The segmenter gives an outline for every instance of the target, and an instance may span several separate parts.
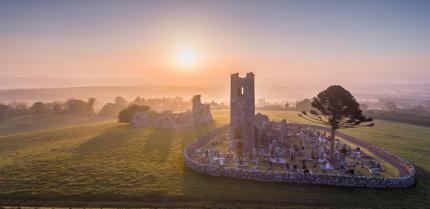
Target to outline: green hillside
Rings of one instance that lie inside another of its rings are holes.
[[[164,204],[170,202],[188,202],[218,205],[241,205],[243,201],[257,205],[274,201],[278,204],[308,206],[359,208],[377,206],[381,208],[418,208],[427,207],[430,200],[430,154],[430,128],[376,120],[376,127],[356,129],[347,132],[353,135],[385,148],[410,160],[417,166],[419,177],[418,185],[412,188],[391,190],[379,189],[352,188],[266,183],[205,176],[184,168],[182,160],[182,149],[200,135],[211,129],[228,123],[228,111],[213,111],[216,123],[202,127],[177,130],[153,129],[135,129],[123,124],[108,122],[0,137],[0,198],[4,201],[25,201],[72,202],[76,200],[96,201],[103,205],[113,201],[119,201],[123,204],[133,204],[129,202],[148,202]],[[284,112],[270,111],[265,113],[274,119],[286,118],[294,122],[303,122],[296,112]]]

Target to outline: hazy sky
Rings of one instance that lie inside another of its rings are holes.
[[[22,77],[57,77],[74,79],[76,84],[81,80],[91,84],[92,79],[100,85],[105,80],[111,84],[154,83],[180,85],[199,85],[227,83],[230,73],[253,71],[261,83],[297,84],[310,83],[346,83],[411,82],[430,82],[430,1],[244,1],[94,1],[12,1],[0,0],[0,78],[14,77],[16,87],[28,85],[31,79],[18,79]],[[183,65],[177,56],[185,51],[190,51],[193,60],[192,64]]]

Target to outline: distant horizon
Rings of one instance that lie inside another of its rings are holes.
[[[212,82],[198,83],[200,82],[192,83],[175,83],[151,81],[144,77],[124,77],[108,76],[104,77],[96,76],[92,77],[78,76],[50,76],[0,76],[0,89],[22,89],[45,88],[59,88],[80,87],[103,86],[120,86],[153,85],[166,86],[189,87],[189,86],[204,87],[217,86],[225,84],[227,80]],[[425,78],[414,80],[406,80],[402,79],[377,81],[367,81],[367,83],[343,82],[346,84],[359,87],[365,87],[369,85],[430,85],[430,80]],[[311,84],[305,85],[302,81],[312,81],[312,78],[308,78],[288,83],[282,83],[279,85],[288,86],[315,86]],[[321,84],[328,85],[337,85],[342,83],[326,81]],[[260,78],[259,83],[272,83],[271,80],[261,80]],[[223,78],[229,78],[230,74],[225,74]],[[31,81],[31,83],[27,82]]]
[[[326,86],[331,84],[358,85],[364,86],[380,83],[428,83],[430,68],[430,12],[430,1],[329,1],[325,2],[305,1],[200,1],[193,0],[159,1],[85,1],[42,0],[38,1],[0,1],[0,81],[0,88],[13,88],[98,85],[148,84],[157,83],[182,86],[187,85],[206,86],[224,84],[229,74],[237,72],[243,73],[251,71],[258,75],[258,82],[281,85],[301,85],[305,83],[314,83]],[[57,81],[30,79],[43,77],[53,78]]]
[[[95,97],[101,101],[106,102],[111,102],[115,96],[122,96],[128,99],[134,99],[137,95],[145,98],[164,97],[181,97],[185,99],[191,98],[192,95],[199,94],[203,95],[203,101],[209,102],[213,100],[220,102],[228,102],[230,76],[226,75],[223,83],[207,85],[182,85],[166,83],[139,83],[138,77],[135,83],[125,83],[119,84],[117,79],[112,79],[112,83],[98,83],[90,80],[85,86],[81,79],[77,79],[80,85],[65,84],[62,79],[51,77],[41,77],[44,79],[38,80],[44,85],[39,87],[31,86],[16,88],[4,88],[0,87],[0,102],[6,103],[16,101],[34,102],[39,100],[48,102],[76,98],[86,99],[90,97]],[[347,85],[340,84],[352,93],[358,100],[363,101],[375,99],[406,99],[420,101],[430,101],[430,86],[428,82],[418,83],[390,83],[377,83],[362,85],[347,84]],[[260,79],[258,74],[256,74],[256,99],[266,99],[269,103],[284,102],[290,103],[307,98],[311,98],[330,85],[337,85],[336,83],[332,84],[311,83],[291,84],[274,84]],[[58,82],[57,85],[48,82]],[[30,83],[34,85],[35,81]],[[0,79],[0,83],[4,84]]]

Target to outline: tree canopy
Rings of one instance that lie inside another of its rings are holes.
[[[96,99],[94,98],[89,98],[87,103],[85,101],[78,99],[69,99],[65,102],[64,107],[65,105],[65,109],[68,113],[75,114],[81,114],[86,115],[93,114],[94,112],[94,106]]]
[[[134,114],[138,112],[145,112],[150,110],[149,106],[143,105],[134,104],[132,105],[131,105],[127,108],[119,112],[118,117],[118,121],[122,123],[131,123],[133,118]]]
[[[35,102],[31,107],[30,109],[31,113],[38,115],[45,114],[43,113],[48,113],[49,111],[49,107],[48,109],[47,105],[42,102]]]
[[[319,123],[324,125],[329,126],[334,129],[352,128],[364,126],[373,126],[373,118],[364,116],[359,103],[355,99],[352,94],[341,86],[337,85],[334,85],[329,87],[325,90],[321,92],[312,100],[311,104],[314,109],[308,112],[303,111],[301,116],[313,122]]]
[[[119,96],[117,98],[116,96],[114,103],[106,103],[102,108],[99,113],[99,115],[110,116],[117,116],[121,110],[122,110],[127,107],[128,102],[123,98]]]

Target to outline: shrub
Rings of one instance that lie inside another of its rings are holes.
[[[149,107],[145,105],[140,105],[134,104],[119,112],[118,117],[118,121],[121,123],[131,123],[132,121],[133,115],[138,112],[145,112],[150,110],[150,108]]]

